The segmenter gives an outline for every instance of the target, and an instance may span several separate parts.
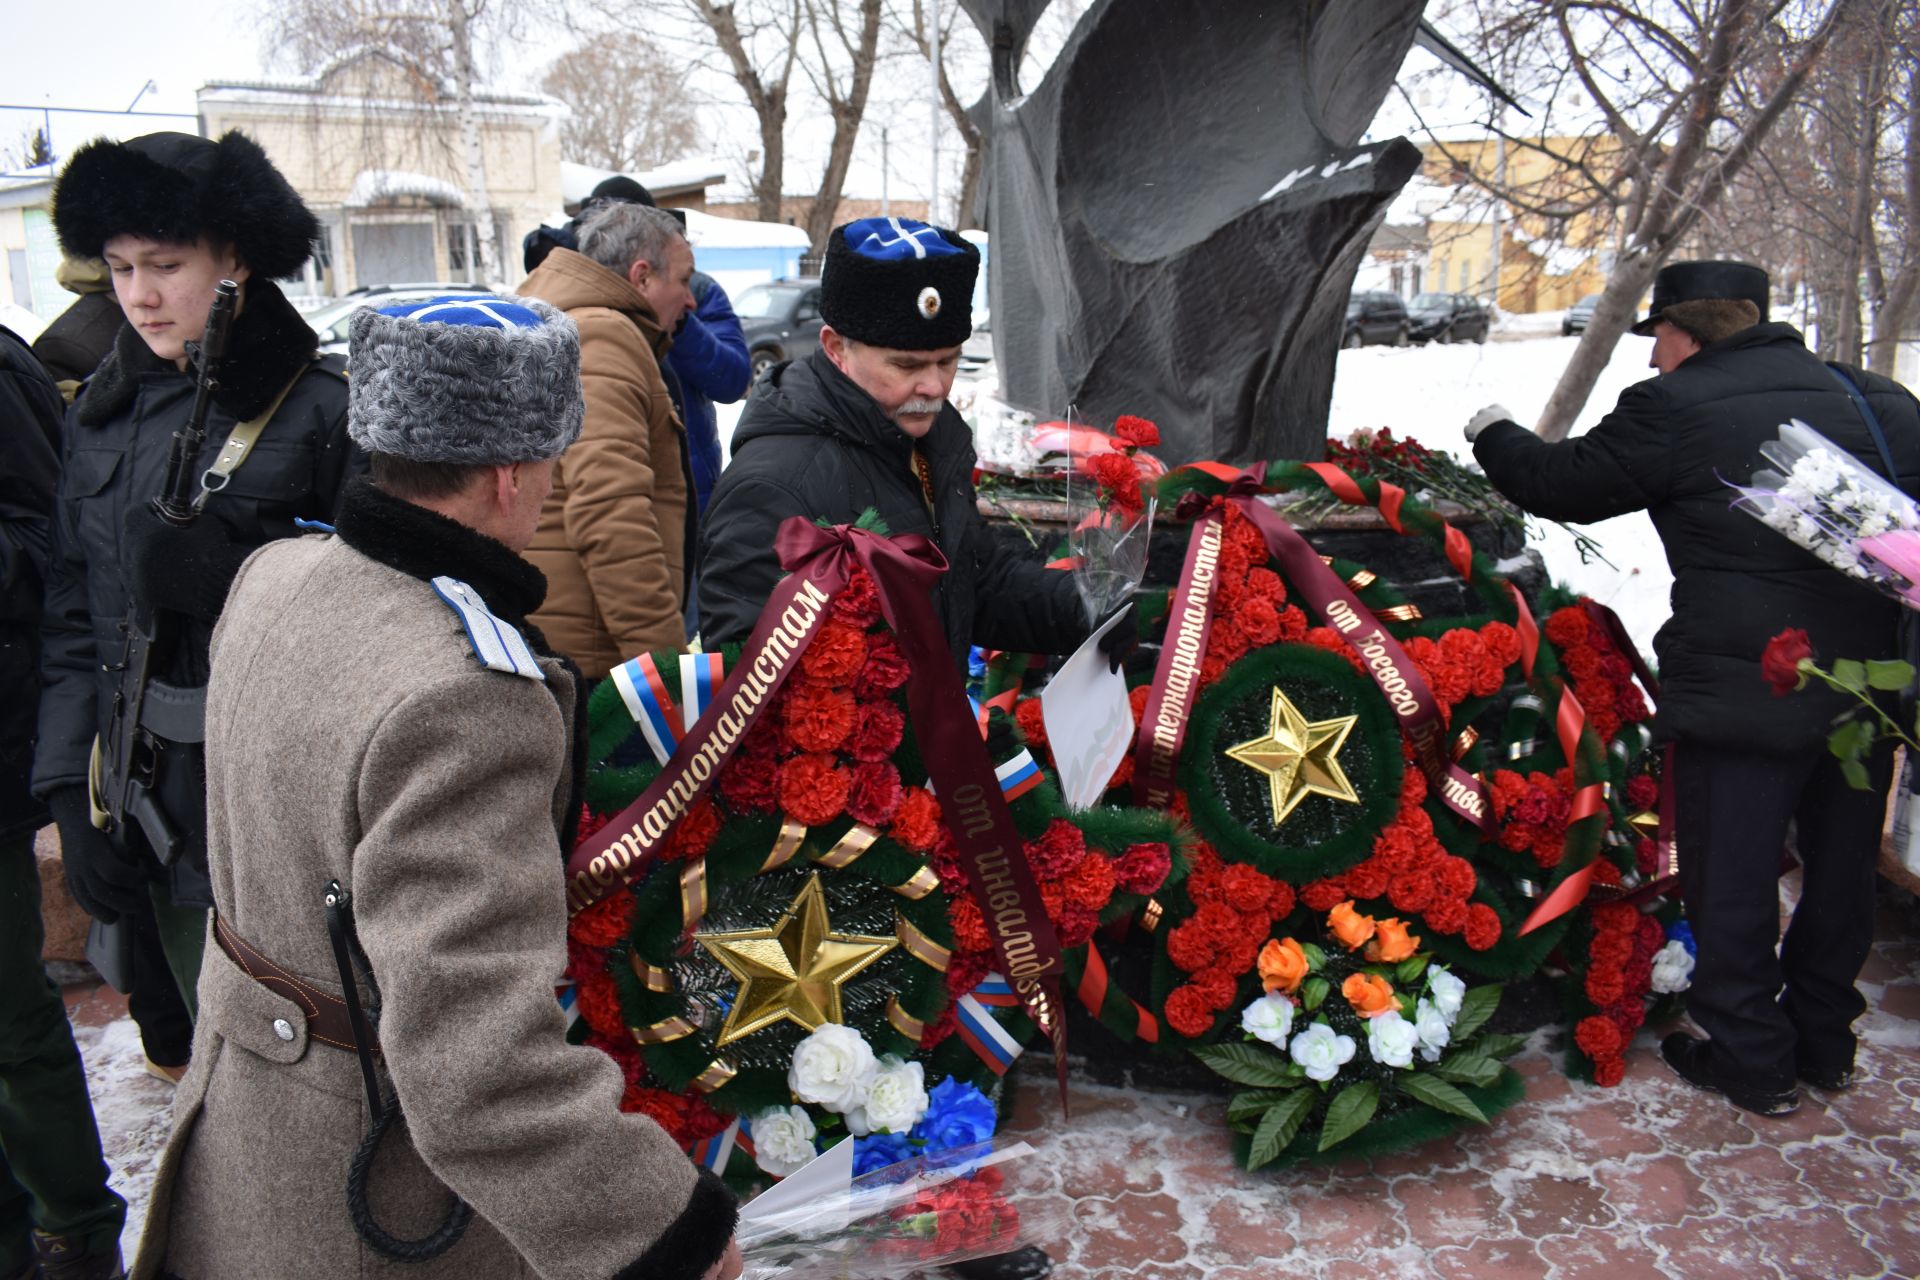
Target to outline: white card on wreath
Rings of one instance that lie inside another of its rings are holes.
[[[1133,742],[1135,728],[1125,675],[1115,671],[1099,643],[1124,615],[1124,608],[1113,615],[1066,661],[1041,695],[1043,721],[1065,801],[1071,811],[1085,810],[1096,805]]]

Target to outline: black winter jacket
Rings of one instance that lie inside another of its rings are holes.
[[[1769,639],[1786,627],[1803,628],[1821,661],[1894,657],[1900,606],[1837,572],[1730,503],[1737,496],[1726,482],[1746,482],[1763,464],[1758,451],[1788,419],[1798,418],[1879,473],[1886,472],[1864,421],[1827,366],[1807,350],[1797,329],[1767,322],[1705,347],[1673,371],[1627,388],[1613,411],[1582,437],[1550,445],[1512,422],[1491,424],[1475,440],[1474,453],[1495,486],[1531,513],[1582,523],[1646,509],[1664,544],[1672,575],[1671,616],[1654,641],[1661,685],[1656,736],[1773,752],[1801,751],[1818,744],[1848,702],[1824,689],[1775,698],[1760,672],[1759,659]],[[1920,411],[1907,391],[1888,379],[1849,369],[1882,423],[1902,488],[1920,494]]]
[[[62,400],[50,377],[18,336],[0,327],[0,689],[6,692],[0,703],[0,845],[30,834],[47,821],[46,810],[28,792],[39,695],[39,631],[58,463]]]
[[[934,492],[932,518],[911,462],[913,443],[871,398],[818,351],[803,360],[776,367],[755,390],[733,436],[733,457],[713,493],[701,542],[699,603],[702,639],[711,644],[745,641],[782,572],[772,546],[779,527],[791,515],[849,525],[872,508],[890,533],[927,535],[937,543],[951,566],[934,591],[934,603],[957,661],[963,663],[969,644],[1038,654],[1068,652],[1084,640],[1089,630],[1070,574],[1048,570],[992,538],[978,510],[972,475],[975,460],[970,431],[957,412],[947,405],[923,441]]]
[[[123,575],[125,521],[130,508],[155,498],[163,484],[173,434],[190,416],[196,386],[191,376],[153,354],[134,328],[127,326],[69,411],[43,631],[45,684],[33,776],[33,793],[43,797],[58,787],[85,782],[92,739],[105,729],[115,678],[101,668],[121,656],[130,596]],[[331,521],[346,479],[366,468],[365,455],[348,441],[345,363],[334,357],[315,361],[316,334],[270,282],[248,283],[242,310],[236,317],[198,468],[210,466],[235,423],[260,414],[294,375],[300,375],[247,458],[199,517],[224,523],[234,543],[249,548],[296,533],[295,518]],[[204,683],[209,627],[195,625],[161,677],[183,685]]]

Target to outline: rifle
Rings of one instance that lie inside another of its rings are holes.
[[[170,865],[183,849],[184,837],[156,795],[159,761],[169,744],[193,744],[204,739],[204,689],[175,687],[150,678],[155,649],[165,653],[175,628],[165,625],[167,616],[135,605],[123,625],[127,642],[120,661],[104,668],[118,678],[104,738],[96,740],[90,771],[94,823],[126,845],[129,821],[138,825],[160,864]],[[196,395],[188,421],[174,433],[163,488],[151,503],[161,518],[179,528],[195,521],[207,494],[194,495],[195,466],[207,435],[207,422],[236,307],[238,284],[224,279],[217,286],[201,342],[188,345],[196,366]]]

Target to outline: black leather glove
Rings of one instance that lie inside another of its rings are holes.
[[[92,826],[86,786],[72,785],[54,790],[46,799],[59,831],[65,878],[70,894],[89,915],[109,925],[125,914],[149,909],[148,877],[135,858],[116,846],[106,833]]]
[[[1138,648],[1139,638],[1135,620],[1133,603],[1130,601],[1120,607],[1121,618],[1101,638],[1099,646],[1110,662],[1110,669],[1117,673],[1130,655]]]
[[[166,522],[149,504],[138,504],[128,511],[124,530],[127,551],[126,580],[137,607],[144,610],[163,609],[211,623],[217,621],[234,578],[252,548],[234,543],[227,526],[220,519],[203,516],[183,528]]]

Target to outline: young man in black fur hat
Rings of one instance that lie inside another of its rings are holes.
[[[136,600],[163,615],[173,640],[149,667],[153,679],[182,690],[190,706],[205,678],[207,642],[239,563],[260,544],[294,534],[296,519],[330,520],[345,480],[365,465],[346,432],[347,391],[342,361],[316,359],[316,336],[272,281],[298,271],[320,230],[312,214],[254,140],[232,131],[217,141],[173,132],[90,144],[77,151],[55,184],[53,222],[68,257],[105,259],[126,324],[67,416],[43,630],[43,694],[32,786],[52,810],[61,835],[68,883],[80,904],[102,922],[124,921],[166,967],[134,965],[133,1013],[165,1003],[165,983],[175,983],[191,1010],[210,896],[206,872],[202,759],[192,728],[154,743],[154,789],[179,839],[177,855],[164,866],[137,824],[107,831],[88,781],[97,739],[106,740],[120,691],[117,674]],[[198,521],[177,529],[153,514],[175,432],[188,421],[196,392],[188,347],[202,336],[215,287],[224,278],[240,284],[237,310],[194,475],[206,474],[241,424],[259,424],[257,441],[222,483],[216,475]],[[154,1064],[172,1079],[185,1069],[185,1044],[174,1059]]]
[[[1661,374],[1626,389],[1612,412],[1579,438],[1549,445],[1521,427],[1499,405],[1483,409],[1466,428],[1477,459],[1494,485],[1531,514],[1583,523],[1645,509],[1661,537],[1673,574],[1672,615],[1655,640],[1661,687],[1654,734],[1673,746],[1677,872],[1699,953],[1687,997],[1689,1014],[1710,1039],[1674,1031],[1661,1045],[1664,1060],[1683,1078],[1761,1116],[1787,1115],[1799,1106],[1798,1080],[1828,1094],[1852,1083],[1857,1042],[1850,1025],[1866,1008],[1854,982],[1871,946],[1874,873],[1892,768],[1890,744],[1872,756],[1869,790],[1850,788],[1825,743],[1832,719],[1850,704],[1835,692],[1811,690],[1776,699],[1761,671],[1768,640],[1786,628],[1802,628],[1822,658],[1894,658],[1900,607],[1730,508],[1729,481],[1745,481],[1782,423],[1798,418],[1910,493],[1920,493],[1920,406],[1897,382],[1848,366],[1823,364],[1788,324],[1768,321],[1769,281],[1763,269],[1734,261],[1670,263],[1657,276],[1649,313],[1633,331],[1655,339],[1649,364]],[[1791,823],[1803,875],[1801,896],[1781,946],[1776,873]],[[1876,444],[1867,413],[1882,427],[1885,449]]]

